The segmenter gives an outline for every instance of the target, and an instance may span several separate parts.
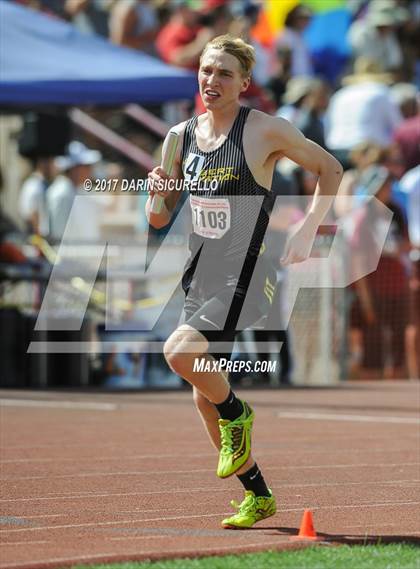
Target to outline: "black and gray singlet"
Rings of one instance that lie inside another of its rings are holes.
[[[250,108],[240,107],[238,114],[226,139],[217,149],[205,152],[198,147],[195,133],[199,117],[194,117],[186,123],[181,158],[184,179],[192,185],[189,197],[192,219],[192,230],[189,243],[190,257],[186,265],[183,280],[183,287],[187,295],[185,307],[187,324],[194,313],[216,296],[223,305],[223,298],[228,290],[235,289],[235,297],[245,297],[257,259],[264,251],[263,242],[273,204],[272,192],[257,183],[246,162],[243,144],[243,132]],[[264,275],[261,292],[262,297],[266,275]]]

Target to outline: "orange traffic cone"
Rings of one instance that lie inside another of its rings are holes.
[[[317,535],[314,529],[312,512],[306,508],[303,515],[299,532],[298,536],[292,536],[288,539],[293,540],[311,540],[313,541],[321,539]]]

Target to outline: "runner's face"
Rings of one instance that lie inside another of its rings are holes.
[[[206,108],[210,110],[219,109],[233,102],[237,102],[241,93],[245,91],[249,85],[249,78],[244,78],[241,73],[240,64],[237,58],[230,54],[218,49],[209,49],[204,55],[201,61],[198,77],[201,97]]]

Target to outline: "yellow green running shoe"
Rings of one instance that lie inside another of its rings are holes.
[[[253,491],[245,491],[245,498],[240,505],[234,500],[231,501],[231,505],[239,511],[228,518],[224,519],[221,523],[222,527],[226,529],[232,529],[251,528],[255,523],[274,515],[276,512],[276,501],[270,489],[270,497],[256,496]]]
[[[217,475],[221,478],[226,478],[234,474],[247,460],[250,454],[251,446],[251,434],[254,417],[254,412],[246,402],[242,402],[244,410],[241,416],[232,421],[219,419],[219,427],[221,435],[221,446],[217,471]]]

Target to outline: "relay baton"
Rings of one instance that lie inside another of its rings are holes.
[[[179,134],[173,131],[170,131],[167,139],[167,143],[165,155],[164,155],[161,167],[167,175],[170,175],[175,157],[176,151],[177,149]],[[156,192],[153,196],[150,211],[154,214],[159,214],[162,209],[164,201],[163,197]]]

